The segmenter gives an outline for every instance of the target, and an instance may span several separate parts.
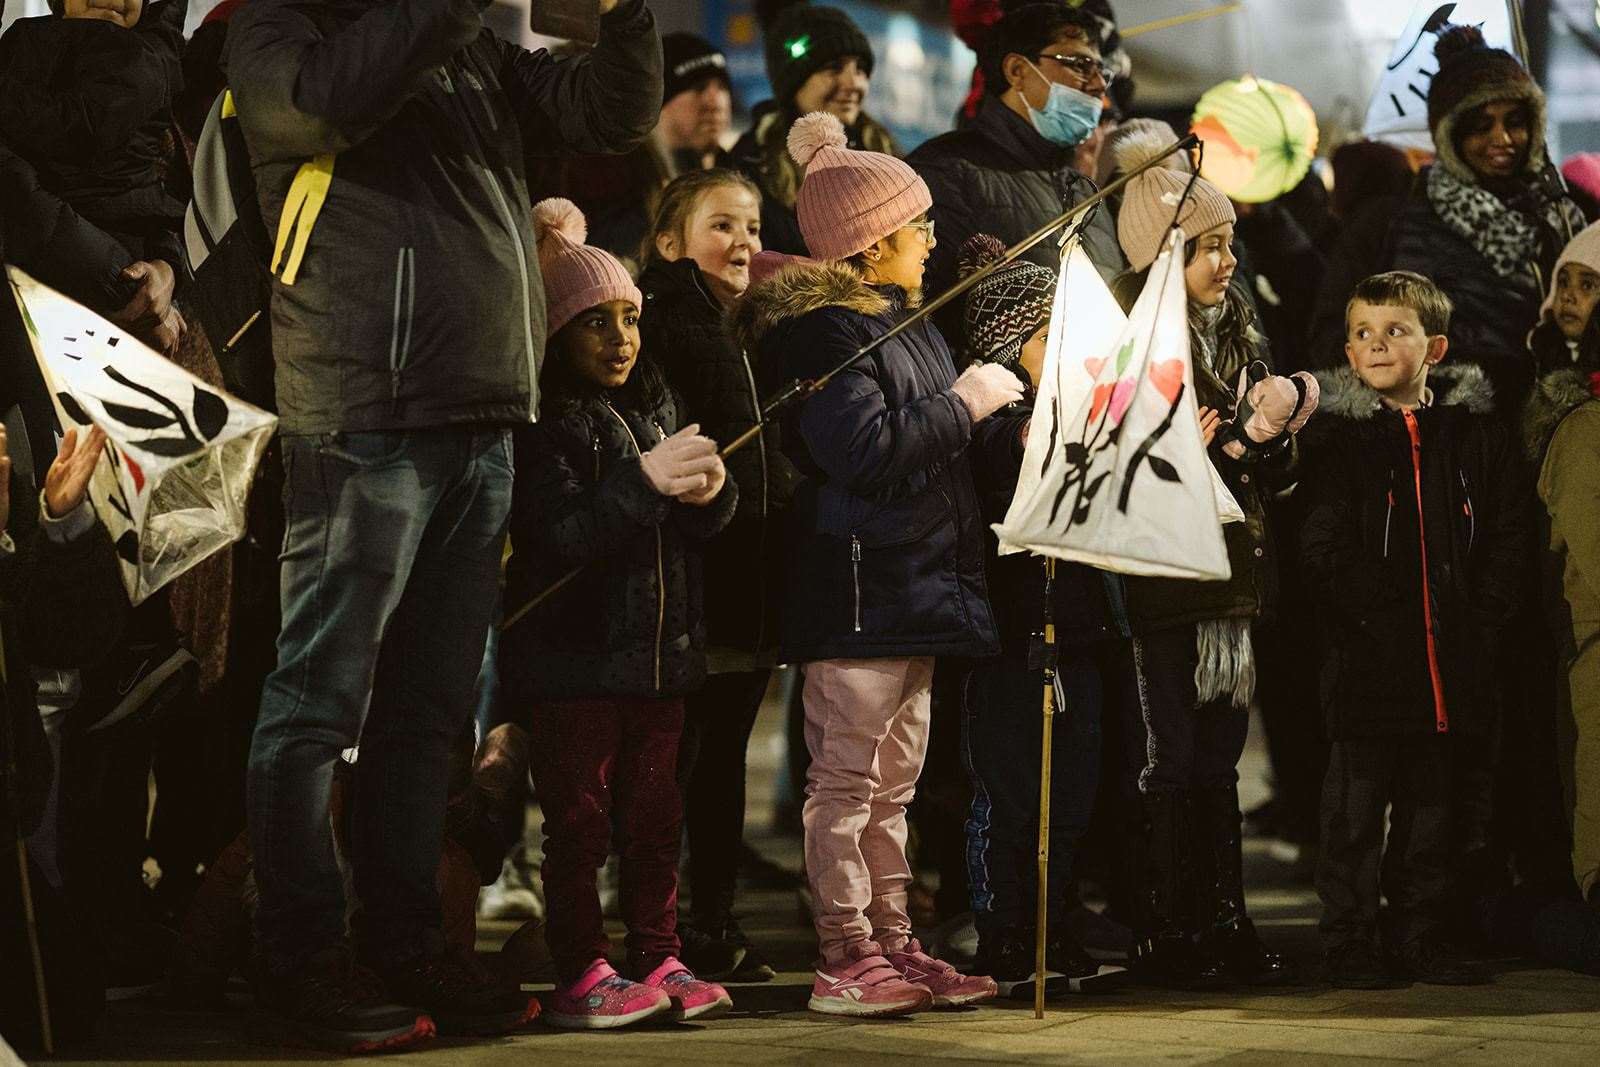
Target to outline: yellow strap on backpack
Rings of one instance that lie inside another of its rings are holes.
[[[310,238],[312,229],[330,188],[335,159],[335,154],[325,153],[314,157],[300,166],[292,182],[280,216],[274,252],[270,268],[276,274],[291,232],[295,235],[281,278],[285,286],[294,284]]]

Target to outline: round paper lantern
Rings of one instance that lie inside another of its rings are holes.
[[[1292,190],[1307,174],[1318,145],[1318,128],[1313,110],[1297,89],[1266,80],[1249,76],[1219,84],[1206,92],[1198,103],[1192,119],[1192,131],[1204,141],[1202,175],[1235,201],[1262,204]]]

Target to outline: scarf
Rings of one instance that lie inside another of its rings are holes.
[[[1569,199],[1541,199],[1537,206],[1538,218],[1505,202],[1481,185],[1463,180],[1443,166],[1436,165],[1428,169],[1426,193],[1431,206],[1446,227],[1469,242],[1499,276],[1535,292],[1544,285],[1537,266],[1541,260],[1541,236],[1538,223],[1544,223],[1558,244],[1563,244],[1584,227],[1583,215]]]

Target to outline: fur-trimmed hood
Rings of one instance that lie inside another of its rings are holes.
[[[1315,373],[1320,386],[1319,415],[1359,421],[1370,420],[1384,409],[1379,393],[1362,381],[1352,368],[1346,366]],[[1482,370],[1477,364],[1459,363],[1436,366],[1429,371],[1429,384],[1436,405],[1460,406],[1475,414],[1487,414],[1492,410],[1494,401],[1493,387]]]
[[[814,263],[785,267],[761,283],[750,288],[736,301],[729,313],[729,329],[738,344],[750,353],[756,351],[763,338],[779,325],[825,307],[842,307],[866,316],[879,316],[891,308],[891,302],[883,293],[867,284],[849,268],[835,263]]]
[[[1527,455],[1536,462],[1541,460],[1561,422],[1575,409],[1596,397],[1590,383],[1592,370],[1572,367],[1553,370],[1538,379],[1525,407],[1521,426],[1523,447]]]

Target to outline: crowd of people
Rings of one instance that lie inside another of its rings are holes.
[[[482,0],[224,0],[185,42],[186,0],[56,0],[0,37],[0,257],[110,319],[200,377],[274,409],[279,420],[242,541],[133,607],[86,491],[104,437],[56,436],[53,408],[13,301],[0,299],[0,578],[4,599],[4,820],[28,858],[0,877],[0,913],[32,917],[0,932],[0,1004],[9,1041],[38,1045],[37,965],[58,1041],[89,1036],[106,997],[162,983],[180,1003],[219,1006],[233,976],[294,1036],[345,1052],[403,1048],[429,1036],[715,1018],[734,1006],[726,984],[772,979],[772,963],[738,924],[747,744],[778,670],[797,666],[789,764],[803,788],[804,891],[818,940],[810,1011],[861,1018],[1145,984],[1194,990],[1296,982],[1316,968],[1265,943],[1247,908],[1237,771],[1254,707],[1266,730],[1277,793],[1249,818],[1313,856],[1327,981],[1352,988],[1485,983],[1484,944],[1600,974],[1600,273],[1600,165],[1549,158],[1544,94],[1520,62],[1467,25],[1441,29],[1428,103],[1432,158],[1355,140],[1269,203],[1237,203],[1199,172],[1168,123],[1137,115],[1132,69],[1107,0],[957,0],[952,21],[979,56],[972,94],[948,132],[906,154],[870,112],[874,47],[845,11],[803,2],[761,4],[771,96],[736,140],[727,59],[698,36],[659,33],[646,0],[601,0],[598,43],[529,53],[484,28]],[[1006,249],[1126,174],[1133,178],[1081,220],[1078,245],[1127,309],[1177,230],[1199,424],[1214,469],[1243,516],[1225,525],[1226,581],[1136,576],[998,551],[993,533],[1016,492],[1056,304],[1057,242],[1005,262]],[[1041,692],[1050,676],[1064,710],[1053,732],[1048,885],[1037,885]],[[490,969],[474,953],[479,898],[528,919]],[[530,796],[543,812],[542,899],[533,899],[522,838]],[[928,941],[936,922],[971,913],[976,957]],[[625,944],[613,957],[600,892],[613,855]],[[1122,934],[1125,966],[1086,946],[1085,915]],[[551,964],[555,989],[530,995],[517,959]],[[219,191],[239,215],[225,234],[206,225]],[[821,384],[773,413],[765,406],[795,381]],[[931,316],[918,308],[962,281],[968,291]],[[1046,970],[1035,965],[1036,915],[1047,915]]]

